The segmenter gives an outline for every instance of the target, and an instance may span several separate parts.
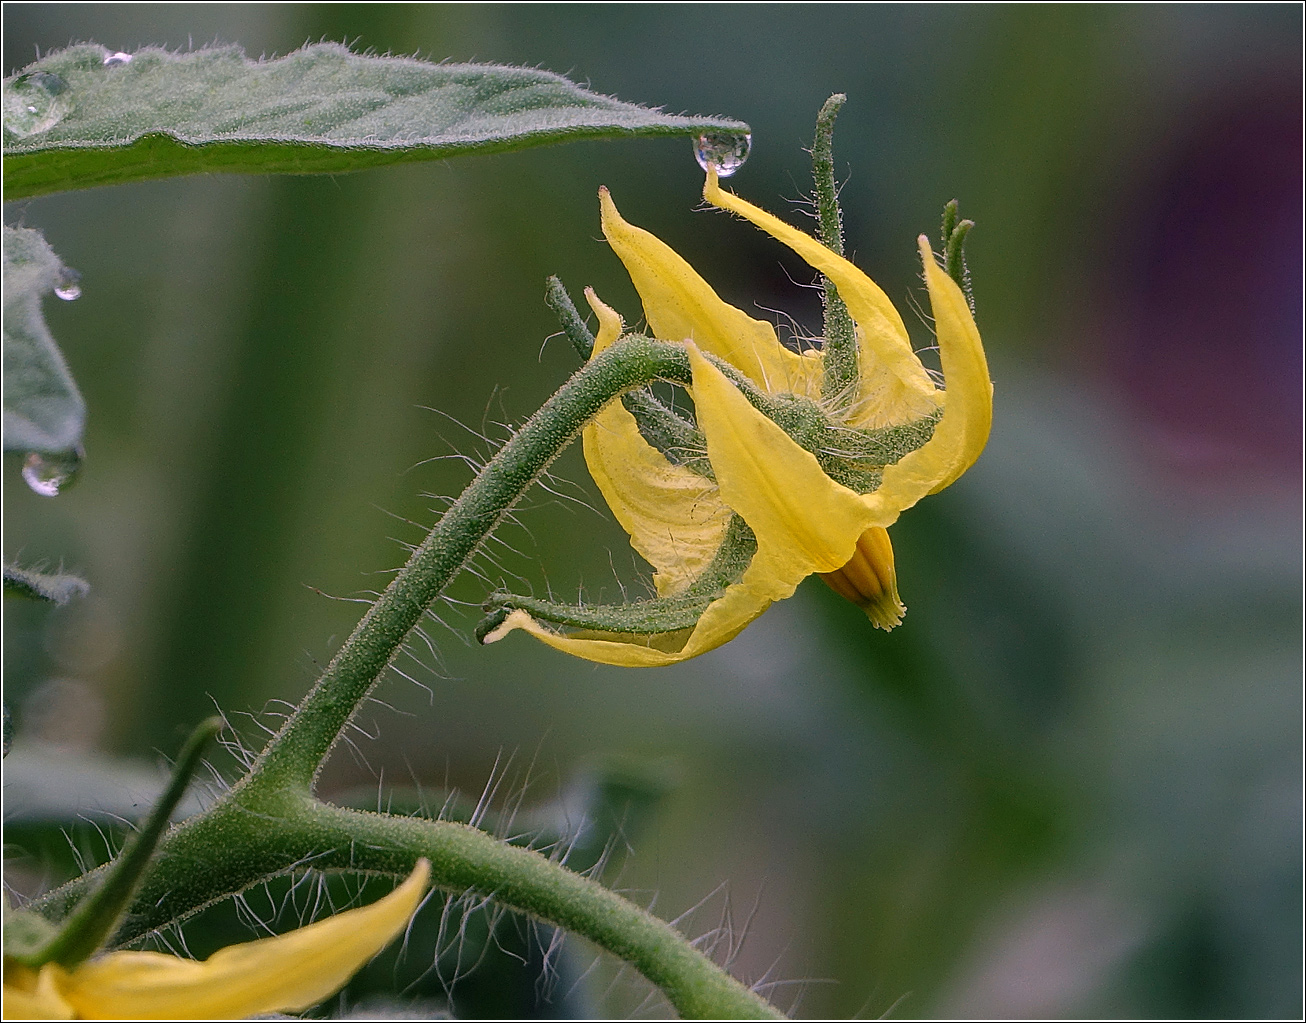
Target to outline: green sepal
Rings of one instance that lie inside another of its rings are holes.
[[[959,215],[959,200],[954,199],[945,204],[942,217],[941,232],[941,240],[945,249],[956,226]]]
[[[706,439],[694,420],[663,403],[648,387],[630,391],[621,397],[623,405],[635,420],[642,437],[673,464],[682,466],[707,479],[715,481],[715,475],[707,455]]]
[[[692,629],[709,605],[721,596],[727,587],[741,578],[757,549],[756,536],[739,515],[732,515],[720,548],[710,564],[688,589],[674,596],[607,605],[569,604],[500,592],[491,594],[484,606],[490,615],[476,627],[475,634],[480,642],[504,621],[509,610],[522,609],[536,619],[571,628],[608,634],[655,636],[669,635]]]
[[[576,629],[608,634],[649,636],[679,632],[692,628],[712,601],[712,597],[693,597],[658,598],[611,605],[573,605],[505,593],[494,593],[487,599],[486,606],[493,607],[496,613],[476,628],[477,639],[481,642],[503,619],[497,612],[511,610],[523,610],[536,619]]]
[[[959,201],[954,199],[945,205],[942,222],[942,235],[944,254],[943,261],[944,269],[964,293],[973,316],[975,312],[975,307],[970,276],[964,254],[964,244],[969,231],[976,225],[969,219],[959,220]]]
[[[834,283],[822,274],[824,308],[824,378],[822,384],[823,397],[832,402],[847,404],[855,397],[860,372],[855,325]],[[834,122],[847,97],[838,93],[830,96],[820,109],[811,153],[813,166],[814,198],[818,224],[818,239],[829,249],[841,257],[844,253],[841,213],[834,167],[832,144]]]
[[[683,465],[708,479],[716,479],[706,456],[706,440],[692,419],[667,406],[655,396],[649,387],[641,387],[624,394],[621,399],[624,407],[632,414],[644,439],[674,464]],[[545,302],[558,316],[564,334],[582,360],[587,361],[591,358],[595,340],[559,278],[552,276],[547,279]]]
[[[3,568],[3,589],[5,596],[15,596],[47,601],[60,605],[67,604],[72,598],[85,596],[91,588],[85,580],[70,574],[46,574],[22,568],[16,565],[5,564]]]
[[[69,969],[93,955],[114,931],[141,882],[156,847],[201,762],[201,756],[208,741],[221,731],[223,720],[215,716],[203,722],[192,732],[175,763],[167,789],[154,806],[139,832],[132,836],[107,870],[99,886],[77,904],[76,908],[45,943],[24,954],[12,954],[6,947],[6,955],[34,968],[53,961]]]
[[[546,281],[545,303],[558,316],[563,332],[583,362],[588,361],[592,356],[595,339],[580,315],[573,301],[558,277],[552,274]]]

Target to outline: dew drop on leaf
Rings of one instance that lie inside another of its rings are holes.
[[[82,454],[80,449],[60,454],[49,454],[31,451],[26,457],[22,469],[23,478],[31,490],[40,496],[55,497],[71,481],[80,468],[82,461]]]
[[[24,74],[3,86],[3,123],[5,136],[12,138],[21,138],[47,131],[59,123],[72,110],[72,96],[68,85],[60,76],[48,72],[37,71]]]
[[[736,135],[721,133],[703,133],[694,138],[694,156],[699,165],[706,171],[710,166],[715,168],[719,177],[728,177],[734,174],[744,163],[748,157],[751,146],[751,134]]]
[[[125,52],[115,52],[106,55],[103,60],[103,66],[107,67],[124,65],[132,62],[132,55]]]
[[[66,301],[72,301],[77,299],[81,296],[80,275],[77,271],[64,267],[60,272],[54,287],[54,294],[60,299]]]

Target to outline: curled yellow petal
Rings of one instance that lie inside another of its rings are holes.
[[[927,494],[936,493],[951,484],[976,461],[988,440],[992,417],[992,386],[979,334],[964,296],[957,284],[936,264],[928,239],[923,234],[918,240],[933,312],[946,389],[943,415],[927,443],[884,470],[881,488],[871,496],[885,508],[907,509]]]
[[[923,234],[918,240],[934,317],[941,362],[947,389],[948,410],[935,432],[936,439],[941,429],[951,453],[949,466],[930,492],[935,493],[951,484],[973,465],[984,449],[991,430],[993,389],[981,340],[967,301],[959,286],[937,265],[927,238]]]
[[[746,521],[756,536],[759,549],[752,566],[766,565],[766,579],[756,579],[771,600],[787,598],[806,575],[838,569],[849,560],[859,536],[871,523],[860,496],[828,477],[812,454],[799,446],[778,425],[751,406],[742,393],[694,347],[689,348],[696,411],[723,500]]]
[[[429,863],[421,859],[408,879],[386,897],[366,907],[347,911],[279,936],[222,948],[202,963],[152,952],[116,952],[82,964],[58,981],[61,995],[82,1019],[231,1019],[265,1013],[302,1011],[330,996],[403,930],[423,897],[429,876]]]
[[[648,325],[657,338],[673,342],[690,341],[733,365],[761,387],[773,393],[789,392],[817,397],[821,378],[819,361],[798,355],[781,345],[773,327],[724,302],[684,259],[651,233],[628,223],[621,217],[606,188],[600,191],[603,231],[613,249],[624,264],[641,298]]]
[[[620,314],[598,298],[593,288],[587,287],[584,292],[587,301],[599,321],[599,331],[595,337],[591,360],[619,338],[624,329],[624,324]]]
[[[503,623],[485,637],[484,643],[494,643],[514,630],[522,630],[555,649],[590,661],[624,667],[650,667],[665,666],[692,658],[722,645],[732,639],[768,608],[772,602],[764,593],[766,587],[758,584],[754,569],[751,565],[741,581],[727,588],[722,596],[710,604],[693,628],[673,633],[652,635],[617,634],[579,631],[570,633],[558,632],[539,623],[522,609],[512,610]]]
[[[682,466],[675,465],[643,438],[633,416],[618,402],[613,402],[583,428],[583,453],[591,475],[615,517],[629,535],[634,549],[655,569],[654,584],[659,596],[673,596],[688,587],[712,561],[721,545],[730,517],[730,509],[721,501],[712,482]]]
[[[937,408],[936,388],[912,349],[902,319],[884,292],[852,263],[828,249],[818,241],[763,210],[720,188],[716,172],[709,168],[703,195],[708,202],[743,217],[793,250],[835,284],[857,328],[859,355],[859,392],[848,424],[865,429],[903,424],[927,416]]]
[[[610,402],[582,431],[584,457],[591,475],[616,518],[629,535],[634,549],[655,569],[654,584],[659,596],[671,596],[687,588],[710,563],[719,550],[731,513],[719,499],[714,484],[689,469],[675,465],[643,438],[632,414],[618,401]],[[596,356],[621,334],[622,318],[597,298],[591,289],[586,289],[586,297],[601,323],[593,349]]]

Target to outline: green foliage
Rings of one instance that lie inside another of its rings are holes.
[[[47,56],[5,83],[4,189],[7,200],[103,184],[204,172],[341,172],[373,166],[569,141],[634,135],[745,134],[749,126],[729,119],[675,116],[589,92],[558,75],[537,69],[471,64],[434,64],[414,59],[353,54],[343,45],[321,42],[275,60],[252,61],[237,47],[217,47],[181,54],[146,47],[125,61],[98,45],[79,45]]]
[[[74,279],[38,231],[5,226],[3,234],[3,275],[4,295],[3,364],[4,450],[64,455],[79,448],[85,421],[85,404],[46,325],[40,304],[44,295]]]

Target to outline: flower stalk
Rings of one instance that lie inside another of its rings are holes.
[[[605,405],[626,391],[661,378],[687,383],[691,376],[687,354],[679,347],[633,335],[585,365],[514,434],[446,512],[359,623],[300,705],[270,742],[238,787],[242,799],[255,806],[266,793],[276,798],[285,791],[309,792],[320,768],[358,705],[366,698],[422,616],[540,475]]]

